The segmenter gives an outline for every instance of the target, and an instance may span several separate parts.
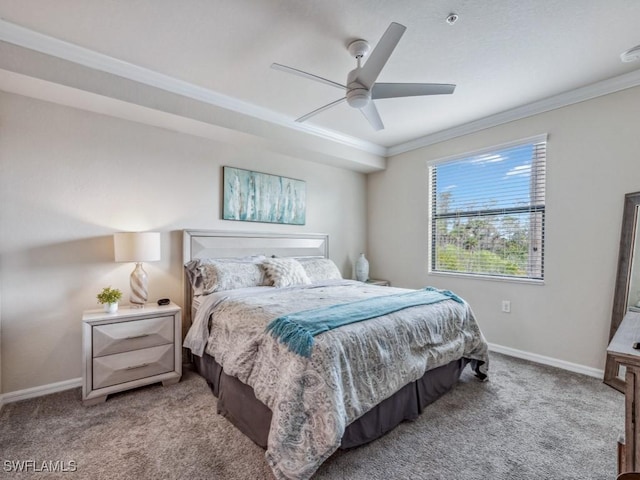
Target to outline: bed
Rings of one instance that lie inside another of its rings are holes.
[[[367,284],[343,279],[328,255],[327,235],[184,231],[186,337],[183,345],[191,351],[196,370],[206,378],[218,399],[217,410],[266,451],[266,457],[277,479],[307,479],[337,448],[352,448],[379,437],[405,420],[416,419],[425,407],[455,386],[464,367],[469,363],[480,379],[486,379],[488,364],[487,345],[468,304],[453,293],[430,289],[415,291]],[[310,336],[306,314],[326,319],[329,311],[337,322]],[[410,298],[417,303],[392,310],[388,304],[404,305]],[[295,335],[286,330],[294,323]],[[305,340],[300,344],[300,329]]]

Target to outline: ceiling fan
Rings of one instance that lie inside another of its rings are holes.
[[[361,61],[369,53],[370,47],[367,41],[359,39],[352,42],[347,47],[350,54],[356,58],[357,67],[348,74],[346,86],[319,76],[277,63],[272,63],[271,68],[297,75],[345,90],[346,96],[321,107],[297,119],[296,122],[303,122],[320,113],[345,101],[352,107],[360,110],[371,125],[377,131],[385,128],[373,100],[378,99],[417,96],[447,94],[453,93],[456,86],[452,84],[414,83],[376,83],[376,80],[405,31],[406,27],[400,24],[392,22],[368,57],[366,63],[362,66]]]

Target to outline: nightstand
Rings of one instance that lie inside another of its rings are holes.
[[[369,279],[364,283],[382,286],[390,286],[390,281],[386,280],[378,279]]]
[[[120,307],[116,313],[107,313],[102,310],[88,310],[83,313],[83,388],[82,397],[84,405],[92,405],[104,402],[109,394],[162,381],[164,386],[176,383],[180,380],[182,370],[181,351],[181,308],[174,303],[164,306],[149,303],[142,308]]]

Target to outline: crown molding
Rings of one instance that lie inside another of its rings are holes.
[[[308,124],[297,123],[287,116],[273,111],[155,71],[111,57],[77,45],[58,39],[0,19],[0,40],[22,47],[59,58],[97,70],[112,74],[140,83],[262,120],[274,124],[309,134],[366,152],[384,157],[387,153],[387,148],[380,145],[337,132]]]
[[[400,144],[387,148],[387,156],[389,157],[421,148],[489,128],[560,108],[640,85],[640,69],[632,72],[595,83],[505,111],[464,124],[428,135]]]

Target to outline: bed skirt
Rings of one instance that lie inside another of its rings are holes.
[[[418,380],[408,384],[347,426],[341,442],[341,449],[353,448],[379,438],[405,420],[412,420],[418,417],[425,407],[446,393],[457,383],[462,372],[469,360],[462,358],[428,371]],[[259,446],[266,449],[272,414],[271,410],[254,396],[253,389],[236,378],[226,374],[212,356],[206,354],[201,357],[192,356],[196,370],[207,380],[214,394],[218,399],[216,410]]]

